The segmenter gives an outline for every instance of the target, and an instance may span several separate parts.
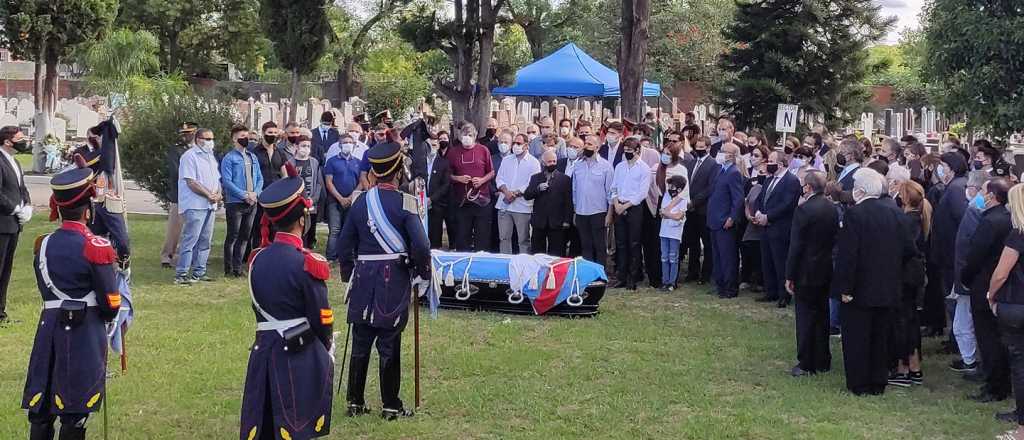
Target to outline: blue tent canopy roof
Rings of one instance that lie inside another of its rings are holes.
[[[620,97],[619,73],[598,62],[573,43],[569,43],[550,55],[526,66],[517,71],[515,85],[496,88],[491,92],[496,95],[515,96],[591,97]],[[644,81],[643,88],[643,96],[659,96],[661,92],[660,85]]]

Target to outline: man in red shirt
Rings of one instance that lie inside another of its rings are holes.
[[[463,124],[457,144],[448,150],[446,158],[450,163],[452,187],[456,211],[456,230],[453,236],[449,231],[449,239],[453,238],[455,248],[459,251],[485,251],[490,249],[492,219],[490,203],[492,196],[489,183],[495,176],[489,150],[475,141],[478,133],[474,125],[468,122]]]

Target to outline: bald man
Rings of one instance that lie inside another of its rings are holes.
[[[743,190],[745,178],[736,163],[741,151],[735,144],[725,143],[716,159],[719,169],[713,183],[707,209],[707,225],[711,232],[712,240],[712,254],[713,262],[712,275],[719,298],[735,298],[738,294],[738,267],[737,226],[743,214],[744,195]]]
[[[531,218],[532,236],[530,254],[536,254],[543,253],[554,256],[565,256],[565,245],[566,233],[572,222],[573,213],[572,200],[572,184],[570,178],[557,169],[558,158],[554,150],[550,149],[541,154],[542,171],[531,177],[529,184],[523,195],[525,199],[534,201],[534,212]]]

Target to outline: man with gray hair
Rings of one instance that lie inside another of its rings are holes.
[[[961,356],[961,360],[954,360],[954,368],[961,365],[976,367],[978,359],[976,338],[971,310],[970,293],[967,287],[963,285],[960,279],[960,274],[966,262],[967,254],[972,239],[979,224],[984,210],[983,199],[979,203],[980,191],[991,178],[990,174],[985,171],[976,170],[968,173],[965,195],[968,201],[965,211],[957,230],[954,246],[953,294],[955,295],[955,311],[953,315],[952,332]],[[976,372],[968,371],[964,374],[971,374]]]
[[[458,210],[459,219],[456,223],[455,248],[459,251],[486,251],[490,249],[492,221],[492,212],[491,203],[492,195],[490,182],[495,176],[491,155],[487,147],[476,142],[477,130],[473,124],[467,122],[461,127],[458,146],[449,147],[446,157],[450,166],[454,206],[451,208]]]
[[[832,252],[838,232],[838,212],[824,194],[827,179],[825,174],[818,170],[809,170],[804,178],[802,189],[806,201],[796,208],[793,218],[789,249],[785,267],[785,288],[794,299],[796,323],[797,355],[798,364],[789,371],[795,377],[829,371],[831,367],[831,355],[829,347],[829,286],[832,280],[833,264]]]
[[[179,285],[189,285],[201,281],[213,281],[207,274],[207,263],[210,252],[215,220],[215,212],[223,199],[220,173],[214,151],[214,134],[211,129],[201,128],[196,131],[194,143],[182,156],[179,168],[178,192],[179,196],[178,210],[184,221],[178,251],[179,259],[177,264],[174,282]]]
[[[903,223],[902,214],[878,199],[886,190],[885,178],[873,170],[863,169],[854,172],[852,195],[855,204],[845,212],[838,239],[834,277],[831,287],[831,295],[842,302],[841,308],[842,344],[847,388],[856,395],[883,394],[888,381],[889,353],[888,342],[891,324],[890,311],[898,305],[902,288],[903,264],[916,253],[914,242]]]

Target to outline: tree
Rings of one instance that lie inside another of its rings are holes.
[[[879,8],[869,0],[784,0],[769,2],[744,0],[738,3],[734,21],[723,33],[731,48],[719,59],[719,68],[729,75],[715,90],[716,100],[720,107],[735,118],[739,127],[769,127],[779,103],[799,103],[803,112],[821,117],[828,126],[833,128],[851,120],[853,115],[865,110],[870,94],[862,82],[869,71],[866,47],[882,38],[893,20],[880,17]]]
[[[289,119],[295,120],[302,76],[310,73],[315,69],[317,61],[324,55],[331,30],[326,12],[330,0],[263,0],[260,15],[263,28],[268,30],[267,35],[271,41],[278,59],[283,67],[291,72],[291,109]]]
[[[340,17],[333,21],[335,34],[340,44],[336,45],[335,56],[339,59],[336,77],[339,99],[343,101],[356,94],[355,86],[356,80],[355,67],[366,58],[369,45],[367,39],[374,27],[394,13],[401,7],[409,4],[411,0],[378,0],[374,5],[370,16],[362,24],[350,23],[351,18],[345,10],[336,5],[332,8],[336,11],[335,15]]]
[[[970,129],[983,129],[995,135],[1004,135],[1024,128],[1024,63],[1024,27],[1020,26],[1024,13],[1018,2],[969,0],[934,0],[925,10],[924,33],[928,56],[924,64],[924,77],[943,93],[934,96],[940,109],[945,113],[966,115]]]
[[[150,95],[168,96],[183,93],[188,85],[179,77],[166,75],[159,71],[158,44],[157,38],[147,31],[132,31],[121,28],[88,48],[82,60],[89,70],[85,78],[88,92],[100,95],[123,94],[130,100],[145,99]]]
[[[369,54],[362,69],[362,75],[365,79],[365,85],[368,111],[372,114],[388,109],[403,111],[413,107],[418,101],[429,93],[431,85],[426,76],[418,70],[423,54],[417,53],[405,42],[376,50]]]
[[[75,46],[98,38],[112,23],[117,9],[118,0],[3,0],[0,16],[3,38],[2,44],[17,56],[36,61],[37,101],[38,110],[51,119],[56,109],[57,95],[58,65],[69,56]],[[45,64],[45,72],[40,71]]]
[[[734,0],[652,0],[650,30],[649,69],[648,78],[669,84],[674,81],[690,81],[713,82],[722,77],[716,64],[719,58],[727,49],[727,44],[721,32],[733,21],[733,12],[736,6]]]
[[[639,122],[642,114],[641,105],[643,101],[642,89],[647,59],[647,52],[649,39],[650,5],[650,0],[622,0],[621,28],[621,37],[617,60],[623,117]]]

